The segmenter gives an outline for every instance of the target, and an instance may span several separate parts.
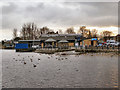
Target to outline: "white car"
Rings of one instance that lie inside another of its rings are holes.
[[[118,41],[117,43],[116,41],[115,46],[118,46],[120,43]]]
[[[114,46],[118,46],[119,44],[119,42],[117,42],[114,40],[107,40],[106,46],[107,45]]]
[[[39,48],[39,45],[34,45],[31,47],[35,49]]]

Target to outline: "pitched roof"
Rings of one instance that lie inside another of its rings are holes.
[[[53,38],[55,40],[75,40],[76,37],[82,37],[82,35],[80,34],[48,34],[50,35],[46,34],[44,34],[40,36],[40,40],[47,40],[49,38]]]
[[[23,41],[41,41],[39,40],[18,40],[22,42]]]
[[[80,34],[42,34],[41,37],[50,37],[63,36],[83,36]]]
[[[67,43],[69,41],[65,40],[60,40],[59,43]]]
[[[55,42],[57,40],[50,38],[46,40],[44,41],[46,42]]]

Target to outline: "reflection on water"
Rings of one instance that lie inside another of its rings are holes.
[[[13,50],[3,50],[2,55],[3,55],[2,64],[3,62],[2,71],[3,69],[2,73],[3,77],[2,76],[3,81],[2,82],[2,86],[5,88],[43,88],[41,87],[46,88],[50,87],[61,88],[65,87],[68,88],[93,88],[98,87],[96,88],[101,88],[108,87],[106,88],[118,87],[118,57],[117,55],[104,53],[105,54],[100,53],[75,55],[67,55],[51,54],[53,55],[42,54],[30,52],[21,53],[17,52],[17,53]]]

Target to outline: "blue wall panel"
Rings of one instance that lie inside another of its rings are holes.
[[[15,49],[28,49],[28,44],[23,43],[19,43],[15,45]]]

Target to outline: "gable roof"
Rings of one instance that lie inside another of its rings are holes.
[[[76,37],[82,37],[82,35],[80,34],[44,34],[42,35],[41,35],[39,39],[42,40],[47,40],[49,38],[53,38],[55,40],[75,40]]]
[[[68,43],[68,41],[66,40],[60,40],[59,43]]]
[[[57,41],[51,38],[48,39],[44,41],[47,42],[55,42]]]

